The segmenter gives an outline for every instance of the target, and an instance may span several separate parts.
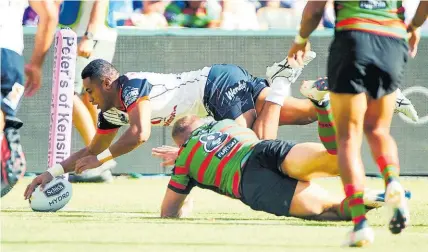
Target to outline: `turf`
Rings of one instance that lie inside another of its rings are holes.
[[[31,180],[25,178],[7,195],[1,199],[1,252],[16,251],[56,251],[92,251],[218,251],[336,251],[343,250],[340,245],[351,224],[347,222],[326,222],[306,221],[294,218],[279,217],[259,212],[255,212],[238,201],[221,196],[206,190],[196,189],[190,193],[194,200],[194,206],[191,218],[181,219],[158,219],[161,201],[168,181],[167,177],[155,178],[131,179],[117,178],[112,184],[73,184],[73,196],[68,205],[57,213],[40,213],[32,212],[22,195],[25,187]],[[406,188],[412,190],[410,205],[412,213],[411,225],[404,233],[394,236],[387,230],[387,209],[379,209],[369,213],[368,218],[376,233],[375,243],[360,250],[381,251],[425,251],[428,244],[428,199],[425,195],[428,188],[428,178],[407,178],[402,180]],[[333,192],[341,193],[340,181],[335,179],[317,181]],[[382,188],[382,181],[378,179],[368,179],[368,185],[373,188]]]

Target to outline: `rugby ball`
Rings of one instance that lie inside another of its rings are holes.
[[[65,206],[70,200],[72,195],[72,188],[71,183],[62,176],[60,176],[53,179],[52,181],[45,185],[44,191],[41,191],[39,187],[40,186],[36,187],[29,200],[30,206],[33,211],[44,212],[54,212],[59,210]]]

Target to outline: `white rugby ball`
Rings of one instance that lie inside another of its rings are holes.
[[[46,212],[54,212],[59,210],[65,206],[70,200],[72,195],[72,187],[71,183],[62,176],[60,176],[53,179],[52,181],[45,185],[45,187],[43,191],[40,190],[39,186],[35,189],[31,196],[29,200],[30,206],[33,211]]]

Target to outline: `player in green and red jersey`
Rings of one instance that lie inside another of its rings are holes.
[[[404,70],[409,55],[415,57],[420,38],[419,27],[426,21],[428,13],[428,2],[422,0],[409,26],[404,23],[404,8],[401,1],[393,0],[376,0],[342,1],[335,0],[336,23],[335,36],[330,48],[328,63],[328,73],[330,96],[333,113],[335,117],[334,123],[337,129],[338,157],[341,176],[346,196],[350,199],[351,210],[354,226],[346,240],[348,246],[360,246],[374,241],[374,234],[367,222],[363,201],[364,171],[360,150],[364,133],[372,150],[372,154],[385,180],[386,192],[386,200],[393,210],[393,215],[389,224],[390,231],[395,234],[399,233],[408,225],[409,213],[403,188],[399,182],[399,163],[397,146],[390,133],[390,129],[397,89],[404,79]],[[311,1],[306,5],[302,18],[300,30],[288,54],[290,61],[302,65],[302,60],[308,50],[308,38],[320,22],[327,1]]]
[[[338,170],[335,152],[335,140],[334,127],[328,101],[321,104],[314,102],[318,112],[320,137],[324,145],[316,143],[298,143],[276,140],[260,140],[254,131],[242,126],[231,120],[224,120],[206,124],[196,116],[187,116],[180,119],[173,125],[172,136],[179,149],[172,175],[161,209],[161,217],[181,217],[188,207],[185,203],[187,195],[195,185],[206,188],[242,201],[253,209],[263,211],[281,216],[292,216],[304,218],[314,218],[322,220],[350,220],[349,201],[331,197],[324,189],[310,182],[312,178],[324,176],[338,176]],[[256,131],[261,127],[269,127],[271,139],[275,139],[278,127],[282,102],[287,93],[281,86],[287,84],[276,78],[272,90],[279,98],[266,101],[252,128]],[[155,148],[154,155],[161,157],[160,150]]]

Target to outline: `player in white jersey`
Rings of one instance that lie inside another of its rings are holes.
[[[21,99],[25,92],[26,96],[34,94],[40,88],[41,84],[42,65],[46,54],[52,43],[57,24],[59,3],[55,1],[0,0],[0,31],[1,85],[1,108],[0,123],[1,133],[0,138],[2,146],[1,179],[1,197],[9,192],[20,176],[25,170],[25,160],[20,143],[20,138],[18,129],[22,126],[22,122],[16,117],[16,113],[19,107]],[[23,14],[29,2],[40,18],[35,38],[35,43],[32,56],[24,71],[24,59],[22,55],[24,47],[24,43],[22,22]],[[26,81],[24,89],[24,73],[26,76]]]

